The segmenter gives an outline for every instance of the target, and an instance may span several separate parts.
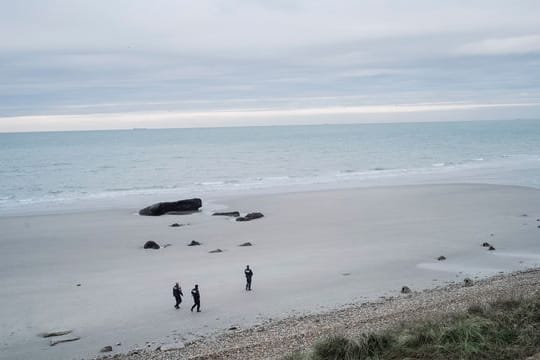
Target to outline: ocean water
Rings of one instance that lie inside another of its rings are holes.
[[[172,129],[0,134],[0,215],[98,207],[112,207],[138,203],[143,199],[169,200],[187,196],[216,196],[223,194],[272,191],[335,188],[346,186],[372,186],[376,185],[460,182],[494,183],[540,187],[540,120],[515,120],[509,121],[446,122],[418,123],[260,127],[193,129]]]

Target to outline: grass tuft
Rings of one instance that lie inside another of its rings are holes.
[[[514,299],[500,299],[488,305],[473,305],[464,312],[426,321],[411,323],[380,333],[363,334],[355,340],[340,336],[331,336],[317,343],[311,353],[297,354],[286,360],[349,360],[380,359],[485,359],[496,360],[523,359],[540,351],[540,299],[536,298],[525,299],[517,298]]]

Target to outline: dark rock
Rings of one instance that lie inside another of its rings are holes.
[[[491,246],[488,242],[484,242],[482,245],[482,247],[490,247]]]
[[[163,248],[166,248],[172,246],[172,244],[167,244],[163,245]]]
[[[237,211],[234,211],[232,212],[216,212],[211,215],[216,216],[222,216],[239,217],[240,215],[241,214]]]
[[[238,330],[238,327],[234,326],[231,326],[228,330],[232,331],[237,330]]]
[[[144,245],[144,249],[160,249],[160,245],[153,241],[147,241]]]
[[[113,346],[106,346],[104,347],[99,351],[103,353],[106,352],[111,352],[113,350],[112,347]]]
[[[439,261],[447,260],[446,259],[446,257],[444,256],[440,256],[436,259]]]
[[[184,224],[174,223],[168,226],[173,227],[179,227],[184,226]]]
[[[80,287],[82,285],[79,283],[75,285],[78,287]]]
[[[252,246],[252,243],[248,242],[246,242],[239,245],[239,246],[243,247],[247,247]]]
[[[222,250],[218,248],[219,249],[212,250],[208,252],[210,253],[220,253],[224,251]]]
[[[411,293],[411,289],[409,287],[405,286],[404,285],[401,289],[401,293],[403,294],[407,294]]]
[[[528,217],[528,214],[521,214],[521,217]]]
[[[197,241],[193,240],[187,245],[190,246],[197,246],[201,245],[201,243]]]
[[[464,281],[464,286],[467,287],[473,286],[473,280],[469,278],[465,278]]]
[[[51,341],[49,345],[52,346],[54,346],[61,343],[71,342],[80,340],[80,337],[71,337],[73,338],[69,338],[53,341]]]
[[[61,336],[69,334],[73,331],[71,330],[60,330],[62,331],[48,332],[38,334],[38,336],[45,338]]]
[[[140,210],[138,215],[153,216],[159,216],[165,214],[183,214],[191,212],[197,212],[202,205],[202,200],[198,198],[194,198],[192,199],[181,200],[174,202],[165,202],[157,203]]]
[[[261,218],[265,216],[261,213],[259,212],[255,212],[253,213],[248,213],[246,216],[242,217],[238,217],[237,216],[236,221],[249,221],[260,218]]]
[[[490,245],[488,249],[489,250],[491,251],[496,250],[495,247],[494,247]]]

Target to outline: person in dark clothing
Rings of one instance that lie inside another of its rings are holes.
[[[253,274],[253,272],[250,268],[248,264],[244,272],[246,277],[246,288],[245,286],[246,291],[251,291],[251,286]]]
[[[173,288],[173,297],[174,297],[176,301],[175,308],[179,310],[179,306],[182,301],[182,298],[183,294],[178,282],[177,282]]]
[[[191,291],[192,297],[193,295],[194,304],[191,308],[192,313],[195,307],[197,308],[197,312],[200,312],[200,295],[197,283],[194,288]]]

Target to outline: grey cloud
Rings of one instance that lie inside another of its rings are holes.
[[[0,116],[34,114],[115,111],[179,110],[266,107],[286,108],[319,105],[358,105],[448,101],[533,101],[540,92],[538,25],[539,1],[475,1],[338,1],[256,1],[240,0],[218,1],[128,0],[79,2],[64,0],[22,0],[4,4],[0,19]]]

